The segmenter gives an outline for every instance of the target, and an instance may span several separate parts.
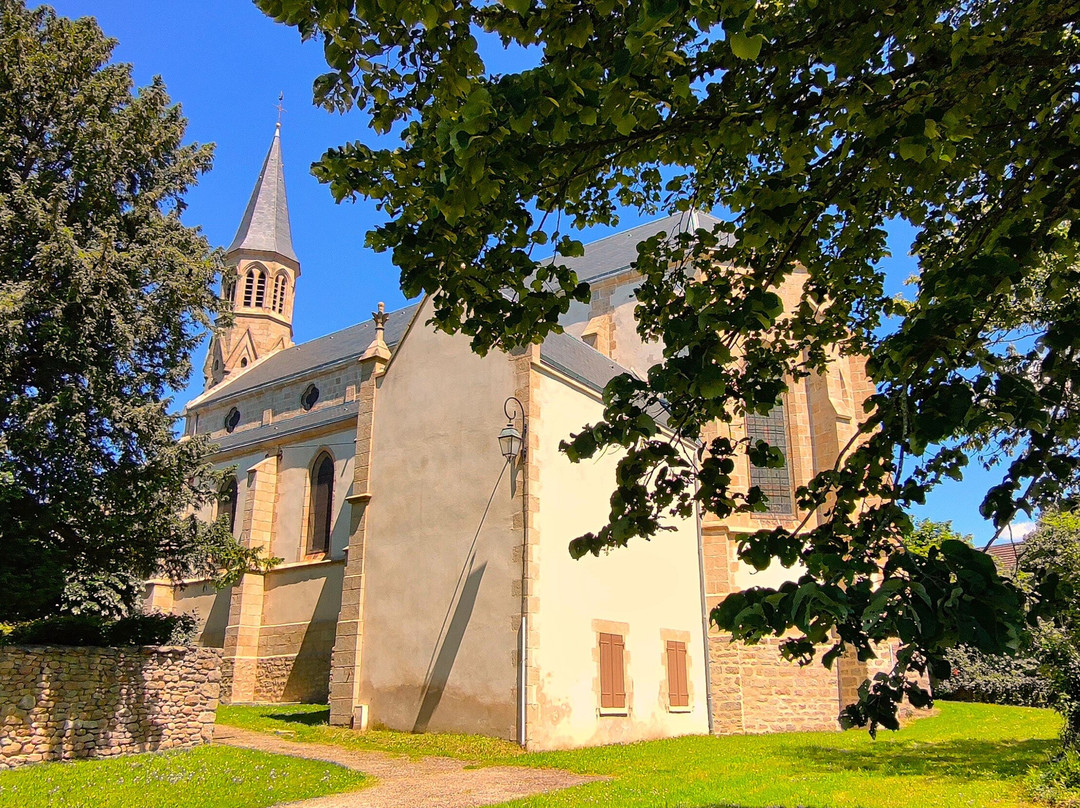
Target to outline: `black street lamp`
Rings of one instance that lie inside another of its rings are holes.
[[[524,411],[522,404],[516,397],[511,396],[504,403],[504,413],[509,420],[498,436],[501,452],[508,462],[515,460],[520,455],[524,459],[524,435],[527,431],[527,426],[525,422]],[[520,432],[514,425],[514,415],[511,409],[511,403],[516,404],[518,413],[522,421],[522,429]]]

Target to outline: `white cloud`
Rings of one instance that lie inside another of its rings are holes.
[[[1020,541],[1034,531],[1036,527],[1036,523],[1032,521],[1017,521],[1006,527],[1002,532],[1001,536],[1005,539],[1010,539],[1014,541]]]

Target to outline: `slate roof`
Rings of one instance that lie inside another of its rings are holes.
[[[578,338],[566,333],[549,334],[541,345],[541,361],[556,370],[598,392],[602,392],[607,383],[616,376],[634,372],[613,361]],[[662,425],[668,425],[668,413],[660,407],[649,409],[650,414]]]
[[[243,249],[274,253],[298,262],[293,246],[286,193],[280,137],[280,124],[278,124],[274,137],[236,235],[226,254]]]
[[[710,230],[721,221],[709,214],[695,210],[655,220],[586,244],[584,255],[577,257],[559,257],[559,263],[576,272],[580,280],[591,280],[629,268],[638,257],[637,244],[661,231],[665,231],[669,236],[679,233],[695,231],[700,228]]]
[[[359,401],[355,401],[315,410],[274,423],[239,431],[221,436],[214,441],[218,453],[261,443],[268,440],[283,439],[293,434],[320,427],[340,421],[355,420],[358,411]]]
[[[564,374],[600,392],[613,377],[629,371],[574,336],[564,333],[553,334],[549,335],[541,345],[541,357],[543,361]]]
[[[202,406],[307,373],[355,359],[362,355],[374,337],[374,323],[368,320],[339,331],[278,352],[258,362],[195,399],[191,404]],[[670,233],[711,227],[721,220],[698,210],[659,219],[587,244],[582,257],[561,259],[585,281],[627,269],[637,257],[637,244],[662,230]],[[566,334],[551,334],[541,346],[541,359],[561,372],[598,391],[613,377],[627,370],[573,336]],[[390,313],[384,339],[392,349],[403,336],[419,304],[415,303]],[[277,164],[280,178],[280,138],[276,135],[266,165]],[[264,175],[260,177],[248,209],[249,215],[256,206],[268,171],[264,165]],[[282,178],[280,199],[284,204],[284,186]],[[287,235],[287,208],[283,208]]]
[[[304,374],[359,358],[375,337],[374,323],[371,319],[322,337],[279,351],[256,363],[231,379],[227,379],[194,402],[200,406],[240,394],[264,385],[277,383],[290,377]],[[394,347],[404,334],[419,304],[415,303],[388,314],[384,338],[390,348]]]

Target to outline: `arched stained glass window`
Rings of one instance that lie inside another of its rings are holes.
[[[227,526],[230,531],[234,531],[238,497],[238,485],[235,477],[223,486],[219,494],[219,501],[218,514],[219,518],[223,516],[227,517]]]
[[[308,546],[308,553],[329,553],[330,545],[331,523],[334,481],[334,460],[328,452],[322,452],[316,459],[311,471],[310,528]]]
[[[790,456],[787,432],[785,408],[782,402],[771,409],[767,415],[750,414],[746,415],[746,427],[747,435],[752,442],[762,440],[781,451],[785,457],[785,465],[779,468],[764,468],[750,464],[750,484],[759,487],[762,493],[768,496],[767,513],[774,515],[792,515],[794,511],[791,470],[787,460]]]

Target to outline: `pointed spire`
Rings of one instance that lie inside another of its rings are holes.
[[[298,263],[298,259],[293,248],[285,186],[280,138],[281,125],[279,121],[271,145],[236,236],[226,252],[231,253],[238,250],[247,250],[274,253]]]

